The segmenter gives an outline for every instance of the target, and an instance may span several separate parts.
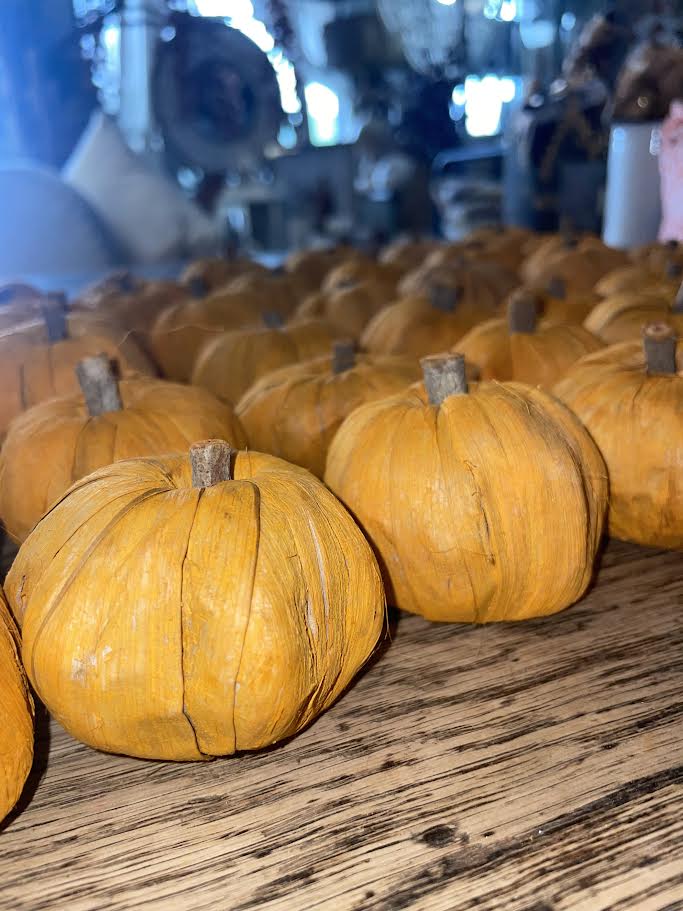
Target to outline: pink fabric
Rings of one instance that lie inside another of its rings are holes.
[[[668,118],[663,122],[660,157],[661,191],[663,213],[659,236],[660,241],[676,240],[683,243],[683,101],[673,101]]]

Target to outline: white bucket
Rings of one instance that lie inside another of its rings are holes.
[[[615,124],[611,129],[608,159],[607,182],[604,215],[603,239],[610,247],[627,248],[648,244],[657,240],[661,216],[660,187],[660,178],[658,161],[661,123],[645,123],[641,124]]]

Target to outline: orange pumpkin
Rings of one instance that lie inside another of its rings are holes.
[[[573,293],[591,292],[600,279],[612,270],[628,264],[628,255],[624,252],[607,247],[598,238],[587,237],[580,240],[575,238],[553,239],[546,245],[542,245],[523,264],[520,271],[525,283],[535,287],[546,287],[553,278],[560,278],[565,282],[567,289]]]
[[[182,271],[179,281],[198,296],[210,293],[224,285],[233,279],[245,273],[265,271],[265,267],[253,261],[243,258],[204,257],[193,261]]]
[[[45,321],[36,321],[0,334],[0,383],[3,393],[0,403],[0,434],[4,434],[11,420],[26,409],[47,399],[76,392],[79,388],[74,371],[76,364],[85,357],[104,353],[117,360],[123,374],[135,373],[153,375],[154,368],[137,344],[125,331],[92,319],[76,315],[67,317],[63,299],[55,295],[44,309]]]
[[[193,446],[190,459],[186,453],[114,463],[77,483],[36,527],[22,547],[7,580],[7,596],[22,626],[24,661],[34,689],[56,719],[71,735],[100,750],[153,759],[198,760],[268,747],[304,729],[342,694],[374,649],[383,628],[385,607],[380,575],[372,551],[354,522],[323,484],[306,471],[269,456],[250,452],[231,454],[227,444],[211,441]]]
[[[393,301],[391,287],[371,279],[330,293],[320,293],[307,297],[297,309],[295,316],[299,319],[321,318],[326,320],[341,337],[359,338],[366,325],[382,308]]]
[[[443,356],[424,359],[425,385],[357,408],[343,423],[329,449],[325,481],[354,514],[379,555],[390,602],[432,620],[481,623],[524,619],[558,612],[580,598],[589,583],[602,530],[607,500],[607,473],[596,446],[574,415],[549,394],[520,383],[481,383],[468,388],[462,356]]]
[[[367,325],[361,337],[361,345],[366,351],[376,354],[398,354],[419,357],[450,348],[470,329],[482,320],[496,315],[503,299],[504,293],[493,272],[469,264],[452,269],[431,270],[429,281],[415,273],[402,283],[403,288],[414,288],[415,292],[382,309]]]
[[[609,529],[612,535],[647,546],[683,549],[683,343],[676,343],[674,330],[664,324],[651,324],[645,331],[644,339],[614,345],[580,360],[555,387],[554,393],[578,415],[601,450],[609,471],[610,483]]]
[[[328,447],[344,418],[360,405],[399,392],[419,377],[418,363],[409,359],[356,355],[352,343],[341,342],[336,344],[332,358],[324,357],[287,366],[266,375],[253,385],[239,403],[236,410],[245,428],[251,447],[277,456],[308,469],[319,477],[323,475]]]
[[[538,301],[534,295],[518,294],[509,301],[507,319],[489,320],[477,326],[459,340],[456,349],[479,369],[483,380],[511,380],[549,388],[580,358],[603,347],[602,342],[581,326],[538,324]]]
[[[328,248],[298,251],[288,256],[285,262],[285,269],[297,292],[297,296],[301,299],[317,291],[321,286],[327,274],[345,258],[349,255],[349,250],[341,246]]]
[[[683,334],[683,285],[677,295],[669,289],[659,288],[651,288],[633,292],[623,292],[604,299],[593,309],[584,322],[585,327],[599,337],[607,344],[615,344],[640,338],[643,326],[647,323],[657,321],[666,321]]]
[[[431,239],[415,239],[409,238],[400,238],[384,247],[380,254],[379,261],[397,266],[405,273],[419,268],[425,260],[438,246],[438,242]]]
[[[304,321],[281,328],[240,330],[221,334],[204,346],[198,356],[192,376],[192,383],[208,389],[225,402],[235,405],[254,382],[274,370],[286,365],[320,356],[329,351],[335,335],[328,325],[320,321]]]
[[[116,381],[110,362],[105,356],[85,359],[77,368],[83,393],[50,400],[30,409],[12,422],[0,455],[0,516],[11,538],[21,541],[52,504],[76,481],[99,468],[122,459],[185,450],[189,444],[210,436],[228,437],[241,446],[245,441],[244,431],[230,409],[204,390],[146,378]]]
[[[8,608],[4,595],[0,589],[0,730],[2,734],[2,746],[0,750],[0,821],[12,810],[19,798],[32,765],[33,758],[34,732],[33,722],[34,708],[26,677],[21,663],[19,634]]]

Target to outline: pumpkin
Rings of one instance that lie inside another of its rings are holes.
[[[427,257],[438,245],[436,241],[428,239],[399,238],[383,248],[378,261],[398,266],[404,273],[419,268]]]
[[[653,323],[644,328],[643,339],[614,345],[580,360],[555,387],[554,391],[580,418],[601,450],[609,471],[610,487],[609,530],[613,536],[647,546],[683,549],[683,344],[676,341],[675,331],[664,323]]]
[[[615,269],[628,264],[628,255],[624,252],[606,246],[597,237],[586,237],[580,240],[572,237],[551,238],[547,244],[543,244],[522,264],[520,272],[525,283],[537,287],[545,287],[554,278],[561,278],[572,293],[591,292],[604,275]]]
[[[393,300],[391,287],[371,279],[347,288],[343,288],[330,293],[320,293],[310,296],[303,301],[296,310],[295,317],[299,319],[321,318],[327,321],[341,337],[359,338],[363,330],[373,316]]]
[[[359,521],[379,556],[390,602],[432,620],[481,623],[523,619],[556,613],[580,598],[590,581],[607,505],[607,473],[597,448],[574,415],[546,392],[518,383],[482,383],[468,387],[461,354],[423,359],[425,385],[356,409],[341,426],[329,449],[325,481]]]
[[[585,355],[603,347],[603,343],[580,325],[538,325],[538,301],[534,295],[522,293],[514,296],[509,301],[507,319],[490,320],[478,325],[458,341],[457,350],[478,367],[484,380],[511,380],[549,388],[562,376],[573,363]]]
[[[126,329],[143,338],[152,327],[159,314],[171,306],[186,303],[190,297],[186,288],[174,282],[168,281],[151,281],[143,283],[134,290],[129,292],[112,291],[99,297],[96,306],[87,306],[81,301],[76,301],[74,307],[80,306],[88,312],[94,312],[106,319],[112,319]]]
[[[683,334],[683,285],[676,296],[671,290],[653,288],[632,292],[623,292],[604,299],[593,309],[584,322],[585,327],[610,345],[626,341],[639,339],[644,325],[649,322],[666,321]]]
[[[250,446],[257,450],[270,453],[308,469],[319,477],[323,476],[328,447],[343,419],[359,405],[400,392],[419,377],[418,364],[408,359],[357,355],[351,342],[337,342],[333,355],[287,366],[266,375],[253,385],[239,403],[236,410],[246,430]]]
[[[233,280],[220,289],[217,293],[224,293],[228,301],[233,295],[246,298],[247,303],[256,313],[265,312],[277,313],[284,318],[294,312],[298,302],[297,295],[293,284],[288,275],[264,272],[245,274]]]
[[[553,276],[544,288],[523,286],[515,290],[508,300],[519,294],[532,294],[536,297],[538,304],[538,313],[546,325],[581,324],[599,301],[598,295],[593,291],[576,292],[569,289],[561,277]]]
[[[85,317],[67,316],[61,296],[55,296],[47,301],[44,311],[45,320],[24,325],[0,335],[0,382],[3,392],[0,402],[0,434],[4,434],[10,421],[26,409],[47,399],[76,392],[79,388],[74,371],[76,364],[85,357],[103,353],[117,360],[123,374],[135,373],[153,375],[154,368],[137,344],[122,330]]]
[[[210,441],[192,446],[190,458],[184,454],[115,463],[78,482],[40,522],[23,545],[7,579],[8,598],[22,625],[24,663],[36,692],[59,722],[75,737],[96,749],[152,759],[193,760],[263,748],[298,733],[339,697],[373,650],[383,627],[385,608],[380,574],[370,548],[349,515],[326,488],[308,472],[270,456],[249,452],[232,453],[226,443]]]
[[[97,308],[112,295],[128,295],[139,291],[146,285],[145,281],[135,276],[129,270],[121,269],[109,273],[105,277],[90,285],[80,292],[75,302],[77,306],[89,309]]]
[[[169,379],[180,382],[186,382],[190,380],[198,353],[207,342],[218,337],[225,331],[251,325],[257,325],[262,322],[261,301],[257,295],[223,290],[202,299],[194,299],[172,305],[161,312],[149,334],[148,346],[163,375]]]
[[[75,482],[98,468],[123,459],[185,450],[189,444],[209,436],[228,436],[240,446],[247,440],[239,421],[226,406],[204,390],[147,378],[116,381],[110,360],[101,356],[83,360],[76,368],[83,393],[45,402],[30,409],[12,422],[0,455],[0,515],[11,538],[22,541],[50,506]]]
[[[321,356],[329,351],[335,335],[325,322],[312,320],[294,323],[282,328],[252,329],[223,333],[205,345],[198,356],[192,376],[192,383],[208,389],[223,401],[234,406],[255,381],[263,376],[283,366]]]
[[[201,296],[219,288],[244,273],[266,271],[265,267],[253,261],[243,258],[204,257],[190,262],[180,275],[179,282],[187,287],[195,296]]]
[[[422,267],[406,275],[397,286],[399,294],[405,296],[431,294],[434,288],[457,288],[462,299],[480,312],[490,314],[498,308],[503,300],[518,284],[517,276],[493,263],[483,262],[461,255],[450,256],[447,248],[440,248],[429,256]]]
[[[354,250],[351,255],[335,266],[326,276],[321,286],[323,292],[328,293],[347,288],[366,280],[378,277],[381,267],[370,258]],[[388,264],[385,268],[393,275],[394,267]]]
[[[0,287],[0,331],[12,328],[18,324],[41,317],[45,301],[45,295],[40,291],[32,286],[18,283],[12,283]]]
[[[361,337],[361,346],[370,353],[405,355],[417,357],[451,348],[470,329],[480,321],[497,314],[502,299],[498,290],[488,283],[483,271],[475,278],[474,269],[467,267],[459,271],[434,273],[427,291],[418,291],[380,310],[367,325]],[[463,284],[458,283],[457,274],[463,275]]]
[[[297,296],[301,299],[317,291],[330,271],[349,255],[349,249],[340,246],[328,248],[298,251],[288,256],[284,264],[284,268],[296,290]]]
[[[634,294],[643,291],[661,291],[665,293],[675,286],[675,269],[666,272],[658,273],[641,265],[627,265],[606,274],[596,285],[595,290],[600,297],[606,298],[622,293]]]
[[[34,707],[20,658],[20,647],[18,630],[8,608],[4,595],[0,592],[0,730],[2,734],[2,746],[0,750],[0,821],[12,810],[19,798],[32,765],[33,757],[34,734],[33,723]]]
[[[657,243],[646,246],[632,252],[631,256],[643,267],[658,275],[672,278],[679,277],[683,269],[683,244],[675,240],[671,240],[664,243]]]

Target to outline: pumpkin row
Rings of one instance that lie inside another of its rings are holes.
[[[557,371],[565,374],[552,396],[553,371],[536,383],[477,381],[494,373],[484,358],[455,353],[422,359],[423,383],[416,383],[416,359],[359,354],[349,342],[337,343],[330,355],[265,374],[244,396],[238,408],[249,437],[264,434],[257,447],[276,453],[287,439],[302,448],[287,461],[244,449],[245,432],[230,407],[203,390],[148,378],[118,378],[108,356],[79,358],[73,375],[82,393],[31,408],[13,423],[2,450],[0,482],[4,520],[16,508],[17,534],[26,535],[34,520],[22,503],[30,503],[39,521],[24,543],[5,583],[9,604],[22,629],[22,656],[31,685],[68,731],[98,749],[154,758],[199,759],[267,746],[299,731],[335,700],[371,654],[383,630],[385,600],[434,620],[486,622],[548,615],[578,600],[589,583],[610,496],[610,524],[615,534],[681,548],[681,357],[672,328],[655,323],[640,340],[570,357]],[[32,749],[31,700],[19,659],[19,638],[5,608],[0,616],[0,689],[14,741],[0,768],[0,812],[13,806],[28,770]],[[507,319],[490,328],[496,365],[529,364],[535,349],[520,353],[518,343],[536,335],[540,294],[529,286],[510,299]],[[452,315],[444,290],[432,285],[430,308]],[[194,267],[185,279],[206,290],[206,274]],[[311,457],[328,487],[301,468]],[[231,441],[199,444],[195,440],[214,436]]]

